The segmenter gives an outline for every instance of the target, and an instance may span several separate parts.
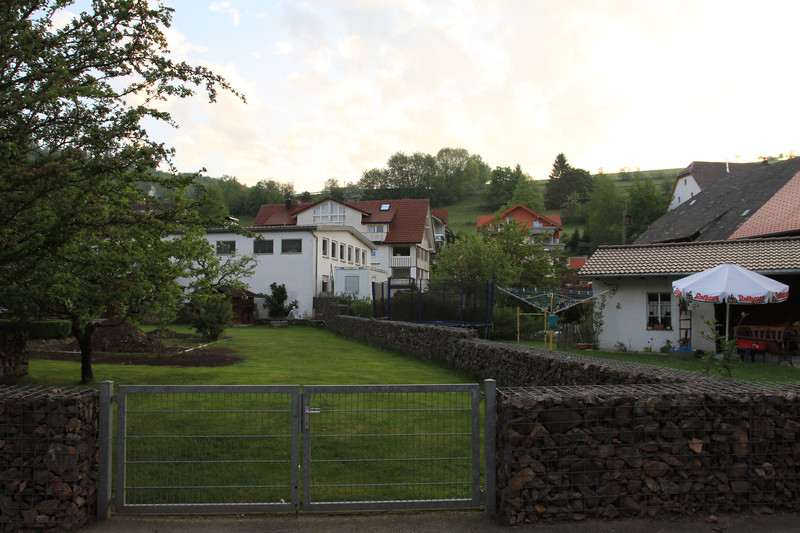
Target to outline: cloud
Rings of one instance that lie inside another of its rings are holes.
[[[212,12],[221,13],[227,14],[231,16],[231,22],[234,27],[238,27],[241,19],[241,14],[239,10],[232,6],[231,2],[224,1],[222,2],[212,2],[209,7]]]
[[[467,0],[431,3],[413,0],[332,0],[328,2],[238,3],[244,14],[235,16],[236,31],[169,39],[182,54],[220,71],[248,96],[248,106],[224,98],[215,106],[192,104],[180,107],[179,160],[199,161],[206,157],[211,175],[233,174],[249,184],[265,177],[294,182],[298,190],[319,190],[328,177],[355,182],[364,170],[383,165],[395,151],[436,153],[442,147],[464,147],[494,167],[519,164],[535,178],[545,179],[557,154],[563,151],[574,165],[591,170],[616,171],[619,167],[664,168],[683,167],[694,159],[724,160],[727,155],[744,154],[745,158],[799,149],[790,144],[800,123],[793,96],[797,75],[791,70],[794,28],[800,23],[800,8],[791,3],[764,2],[755,9],[749,1],[677,0],[667,3],[622,0],[554,2]],[[233,2],[215,2],[216,13],[234,13]],[[247,17],[247,9],[259,11]]]

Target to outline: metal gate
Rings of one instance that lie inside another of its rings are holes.
[[[458,507],[478,507],[481,500],[480,477],[480,385],[366,386],[306,386],[303,393],[303,510],[317,510]]]
[[[100,473],[98,515],[106,518],[111,494],[111,401],[117,402],[115,509],[121,513],[254,512],[299,511],[302,469],[302,510],[385,509],[480,507],[482,497],[480,459],[480,385],[304,386],[302,395],[299,386],[120,386],[114,395],[111,381],[101,385],[101,407],[108,410],[101,418]],[[486,416],[486,450],[485,501],[487,514],[494,514],[494,416]],[[494,414],[494,380],[485,381],[487,412]]]
[[[147,513],[190,512],[246,512],[293,511],[298,508],[299,452],[299,386],[120,386],[117,393],[117,443],[115,507],[118,512]]]

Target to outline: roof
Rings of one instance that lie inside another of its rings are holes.
[[[705,241],[723,240],[731,238],[744,223],[767,203],[800,172],[800,157],[771,164],[761,164],[746,171],[728,175],[714,182],[692,198],[659,218],[636,240],[635,244],[644,244],[660,242]],[[773,235],[771,227],[766,224],[760,223],[749,230],[746,236]],[[800,223],[794,229],[800,232]],[[787,198],[792,196],[787,192]],[[773,206],[771,210],[779,209]]]
[[[412,199],[357,201],[345,202],[336,200],[332,198],[325,198],[314,203],[301,205],[273,204],[262,205],[253,223],[253,227],[284,225],[297,225],[297,214],[326,201],[333,201],[362,212],[362,224],[389,224],[389,230],[383,242],[389,244],[419,243],[423,240],[429,209],[429,201],[425,199]]]
[[[512,212],[517,210],[521,210],[531,214],[534,218],[538,218],[560,229],[563,225],[561,220],[561,216],[557,214],[550,214],[544,215],[539,213],[520,203],[518,203],[513,206],[508,208],[496,215],[479,215],[477,218],[477,226],[480,227],[487,225],[497,219],[503,219]]]
[[[431,209],[431,214],[435,217],[442,221],[443,223],[447,224],[448,220],[448,211],[449,210],[440,208],[438,209]]]
[[[759,167],[764,164],[760,162],[750,163],[705,162],[701,161],[693,162],[679,173],[676,180],[691,175],[702,190],[718,180],[724,178],[731,174],[736,174],[754,169]]]
[[[579,276],[586,278],[662,275],[684,275],[702,271],[726,263],[732,263],[763,274],[796,272],[800,274],[800,237],[771,238],[661,244],[602,246],[590,257],[586,264],[579,272]]]

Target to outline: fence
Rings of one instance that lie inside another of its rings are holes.
[[[494,306],[494,284],[488,281],[481,282],[420,280],[417,284],[394,284],[391,278],[386,282],[373,284],[373,308],[375,317],[404,321],[455,325],[462,326],[489,326],[492,321],[492,310]]]
[[[117,411],[116,510],[122,513],[299,511],[301,491],[303,511],[350,509],[393,509],[479,507],[484,493],[480,485],[480,387],[470,385],[305,386],[301,395],[299,386],[120,386],[116,395]],[[487,488],[487,513],[494,513],[494,463],[494,416],[486,417]],[[107,517],[110,497],[110,458],[101,456],[99,517]],[[110,410],[112,384],[104,381],[101,404]],[[494,412],[494,383],[488,380],[486,408]],[[110,431],[104,433],[104,445],[111,446]],[[106,427],[112,419],[107,413],[102,418]]]

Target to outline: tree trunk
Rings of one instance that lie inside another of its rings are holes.
[[[72,324],[72,335],[77,339],[81,354],[81,384],[91,384],[94,380],[92,366],[92,354],[91,339],[96,327],[91,322],[81,329],[79,319],[73,319]]]

